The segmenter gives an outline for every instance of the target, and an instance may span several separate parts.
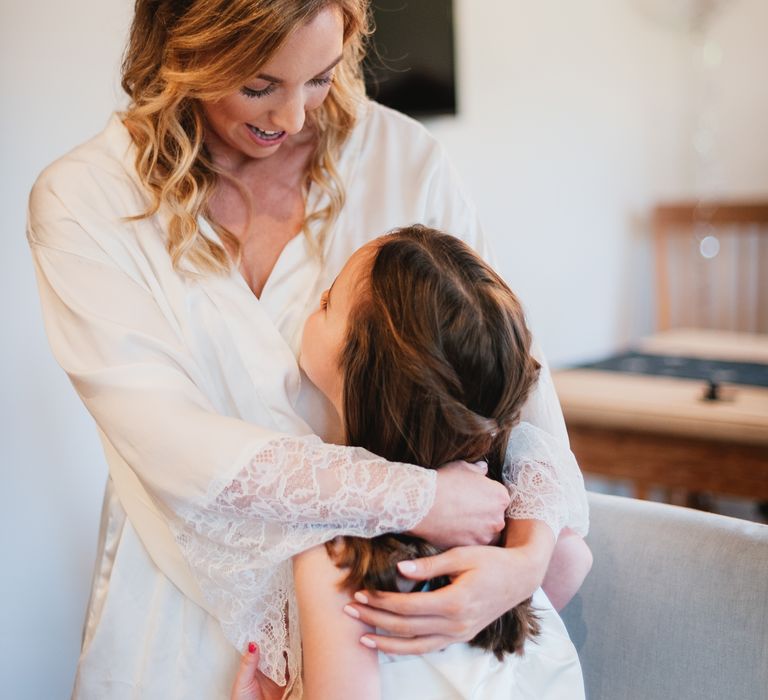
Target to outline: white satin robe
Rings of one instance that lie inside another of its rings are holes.
[[[302,235],[287,243],[258,299],[236,270],[224,277],[178,275],[165,250],[163,214],[135,222],[124,219],[145,209],[129,136],[116,114],[102,133],[45,169],[31,193],[27,234],[36,268],[46,328],[53,351],[98,425],[110,469],[92,589],[73,697],[80,699],[169,698],[227,698],[243,641],[255,638],[265,649],[264,670],[279,679],[287,666],[295,679],[299,655],[291,591],[290,554],[343,533],[367,536],[412,526],[428,511],[434,495],[434,474],[402,464],[394,469],[364,452],[320,443],[312,433],[332,442],[340,430],[327,403],[301,375],[296,362],[302,324],[351,253],[370,239],[394,227],[417,222],[451,231],[488,256],[476,217],[440,147],[418,123],[376,104],[367,104],[341,155],[338,169],[346,185],[347,203],[326,242],[323,259],[314,256]],[[526,410],[526,419],[567,441],[559,407],[546,367]],[[577,467],[564,466],[563,483],[576,484],[558,505],[560,521],[586,532],[586,501]]]

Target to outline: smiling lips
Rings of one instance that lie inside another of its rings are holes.
[[[265,145],[273,145],[276,143],[281,141],[286,135],[286,131],[269,131],[263,130],[253,125],[247,124],[250,133],[254,136],[256,141]]]

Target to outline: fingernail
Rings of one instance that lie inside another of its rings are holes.
[[[360,640],[361,644],[362,644],[367,647],[373,649],[377,648],[376,645],[375,641],[367,637],[363,636]]]
[[[356,592],[353,597],[358,602],[362,604],[368,604],[368,598],[364,593],[360,592]]]
[[[248,645],[248,650],[251,654],[255,653],[256,649],[256,645],[254,642],[250,642]]]
[[[360,616],[357,610],[351,606],[348,605],[344,606],[343,611],[350,616],[354,618],[359,619]]]
[[[400,571],[405,574],[415,573],[417,569],[417,565],[411,561],[402,561],[397,564]]]

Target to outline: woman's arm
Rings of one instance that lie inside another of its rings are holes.
[[[377,651],[359,644],[360,637],[374,630],[360,621],[343,614],[342,610],[350,601],[350,594],[339,587],[345,575],[332,561],[325,546],[320,545],[293,557],[293,574],[298,605],[302,645],[303,689],[302,700],[378,700],[380,696],[380,684]],[[283,689],[270,682],[258,669],[258,648],[252,644],[241,659],[241,664],[231,694],[231,700],[280,700]]]
[[[349,592],[339,589],[344,573],[331,561],[325,546],[319,546],[297,555],[292,562],[299,610],[303,657],[304,700],[379,700],[380,694],[378,655],[375,649],[365,647],[359,641],[363,635],[373,631],[368,625],[341,612],[350,600]]]
[[[453,580],[450,586],[428,593],[406,594],[363,590],[355,595],[356,602],[350,606],[361,618],[395,636],[369,634],[365,637],[383,652],[395,654],[419,654],[442,648],[452,643],[471,639],[490,622],[528,597],[539,585],[543,588],[556,610],[561,610],[576,593],[591,568],[592,555],[584,540],[569,528],[564,529],[556,541],[549,525],[538,519],[508,521],[503,547],[459,547],[436,556],[401,563],[400,570],[405,577],[415,580],[426,580],[441,575],[451,576]]]
[[[518,521],[508,547],[488,546],[456,547],[438,555],[399,563],[398,568],[403,576],[415,580],[427,580],[439,575],[448,575],[453,579],[450,585],[434,591],[414,593],[397,593],[378,591],[360,591],[355,593],[355,602],[344,610],[350,615],[350,608],[367,624],[381,628],[383,634],[369,634],[364,637],[383,652],[395,654],[420,654],[444,648],[450,644],[469,640],[492,621],[528,597],[541,584],[555,541],[550,528],[540,521]]]
[[[365,591],[356,596],[355,608],[361,619],[393,636],[376,635],[371,638],[381,650],[390,653],[421,653],[441,648],[455,641],[466,641],[497,617],[531,595],[544,581],[558,537],[565,524],[586,532],[587,510],[583,482],[572,454],[560,440],[532,425],[526,424],[517,427],[511,436],[504,476],[512,497],[504,547],[466,547],[454,549],[440,555],[411,562],[412,572],[401,568],[404,575],[420,580],[441,574],[452,576],[452,584],[437,591],[420,594],[401,594]],[[579,575],[569,582],[563,582],[561,574],[559,583],[553,578],[556,598],[561,602],[573,594]],[[564,546],[552,574],[569,566]],[[565,538],[564,542],[574,556],[578,554],[578,541]]]

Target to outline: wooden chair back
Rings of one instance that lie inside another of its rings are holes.
[[[768,201],[739,203],[711,201],[710,202],[665,204],[656,207],[653,216],[656,266],[657,322],[659,330],[681,327],[704,328],[750,332],[768,332]]]

